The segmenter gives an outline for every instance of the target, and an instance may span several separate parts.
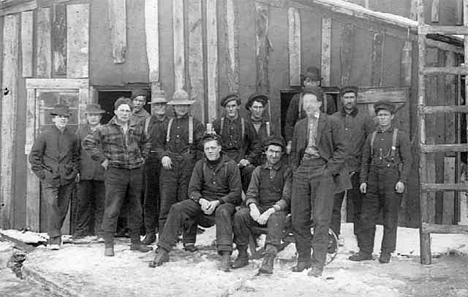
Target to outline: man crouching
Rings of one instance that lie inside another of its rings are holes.
[[[236,206],[240,204],[242,188],[240,174],[237,164],[227,156],[221,153],[222,146],[219,137],[215,134],[206,134],[202,140],[205,157],[197,162],[194,168],[189,185],[189,199],[174,204],[171,208],[165,225],[160,235],[155,259],[150,263],[150,267],[155,267],[169,261],[169,252],[176,243],[179,232],[183,227],[194,223],[207,227],[216,226],[216,239],[218,252],[222,257],[219,269],[226,272],[230,271],[231,260],[233,231],[232,230],[232,219]]]

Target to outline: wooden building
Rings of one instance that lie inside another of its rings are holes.
[[[1,153],[0,228],[28,228],[41,231],[45,226],[45,206],[39,190],[39,181],[31,172],[27,159],[32,143],[41,129],[50,124],[49,109],[59,102],[67,102],[74,111],[70,122],[75,128],[84,118],[83,110],[87,103],[96,102],[106,109],[105,119],[112,117],[113,103],[119,95],[129,95],[132,88],[141,87],[154,91],[163,89],[168,95],[181,88],[186,89],[195,102],[191,113],[206,124],[220,115],[219,98],[231,92],[239,92],[244,100],[255,91],[270,95],[269,115],[279,133],[289,101],[300,85],[300,75],[309,66],[320,66],[326,90],[336,97],[338,88],[347,84],[361,87],[359,107],[373,114],[372,103],[385,97],[398,104],[397,125],[417,141],[417,89],[418,69],[417,22],[405,16],[380,13],[352,3],[334,0],[0,0],[0,58],[2,95],[1,108]],[[458,65],[462,61],[463,45],[458,38],[432,36],[428,41],[427,64],[440,65]],[[401,224],[416,227],[419,221],[418,144],[415,140],[413,147],[415,161],[401,215]],[[429,92],[434,104],[461,102],[460,76],[432,76]],[[433,116],[432,128],[440,132],[434,141],[462,142],[461,118]],[[438,155],[433,158],[434,179],[457,178],[460,155]],[[434,220],[459,221],[457,197],[454,193],[452,200],[443,201],[436,196],[432,199]],[[407,12],[411,10],[411,1],[397,0],[404,7],[409,3]]]

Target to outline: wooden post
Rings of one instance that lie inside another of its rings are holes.
[[[401,65],[401,85],[404,86],[410,87],[412,82],[412,41],[410,40],[406,40],[404,46],[402,50]]]
[[[27,11],[21,13],[21,41],[22,63],[22,77],[33,77],[33,11]]]
[[[108,0],[108,23],[110,31],[112,47],[112,55],[114,59],[114,64],[120,64],[125,62],[127,46],[126,29],[126,0]]]
[[[290,86],[300,86],[301,84],[300,78],[301,70],[301,32],[300,17],[298,9],[291,6],[288,10],[289,34],[289,76]]]
[[[456,25],[463,25],[463,0],[456,0]]]
[[[174,46],[174,84],[175,90],[184,89],[185,85],[185,55],[184,32],[184,7],[183,0],[173,0],[173,32],[174,40],[173,38]]]
[[[410,19],[414,20],[418,20],[418,10],[417,12],[418,6],[418,1],[420,0],[410,0],[411,2],[410,15]]]
[[[321,74],[323,79],[321,84],[324,86],[330,86],[331,78],[331,36],[332,32],[331,23],[331,18],[322,18],[322,36],[321,59]]]
[[[382,86],[383,70],[383,58],[384,42],[385,36],[381,33],[375,33],[373,38],[372,65],[371,78],[371,82],[372,86]]]
[[[432,0],[431,15],[431,22],[436,23],[440,22],[439,21],[439,12],[440,8],[439,4],[439,0]]]
[[[349,23],[343,25],[342,32],[342,40],[340,57],[341,61],[341,86],[349,85],[350,74],[351,76],[353,57],[354,51],[355,29],[353,24]]]
[[[19,61],[19,46],[20,24],[19,15],[9,15],[4,17],[3,40],[2,90],[3,94],[2,98],[1,131],[1,151],[0,162],[1,166],[0,185],[0,228],[9,229],[14,227],[14,178],[15,174],[14,169],[16,149],[16,129],[17,119],[18,83],[19,69],[18,65]]]
[[[53,14],[52,29],[52,62],[53,66],[52,69],[54,77],[65,77],[67,73],[67,60],[66,56],[67,48],[67,13],[65,4],[55,4],[52,10]]]
[[[445,224],[449,224],[449,225],[453,224],[454,218],[454,211],[455,193],[452,191],[444,191],[443,202],[443,212],[442,223]],[[444,183],[449,184],[455,184],[455,163],[456,157],[444,157]]]
[[[268,71],[269,55],[268,24],[269,14],[269,10],[268,6],[264,4],[256,3],[256,50],[257,72],[256,91],[265,94],[269,95],[269,75]]]
[[[67,5],[67,78],[88,78],[89,76],[89,4],[78,4],[74,5]]]
[[[211,122],[217,118],[217,108],[218,86],[218,55],[217,51],[218,47],[217,18],[217,0],[207,0],[206,5],[206,26],[207,58],[207,80],[208,114],[207,122]]]
[[[226,48],[227,54],[226,53],[228,69],[227,70],[227,80],[230,92],[238,92],[239,86],[239,81],[238,48],[238,31],[237,26],[238,14],[235,5],[234,0],[226,0],[226,36],[227,44]]]
[[[37,12],[37,51],[36,56],[37,62],[36,76],[42,78],[51,78],[51,31],[50,12],[50,8],[40,8]]]

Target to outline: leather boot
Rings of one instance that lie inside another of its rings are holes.
[[[247,246],[239,246],[238,249],[238,256],[231,266],[232,269],[236,269],[247,266],[249,263],[249,259],[247,251]]]
[[[105,241],[105,250],[104,255],[108,257],[112,257],[115,255],[114,250],[114,237],[112,232],[104,232],[103,236]]]
[[[169,256],[168,251],[160,247],[159,247],[156,252],[156,254],[154,259],[151,263],[150,261],[149,267],[153,268],[161,265],[166,262],[169,262]]]
[[[155,242],[156,240],[156,235],[154,231],[152,232],[147,232],[143,240],[142,241],[143,244],[145,245],[149,245]]]
[[[140,230],[138,229],[134,230],[131,230],[131,234],[130,232],[131,237],[131,241],[130,250],[134,251],[147,252],[152,250],[152,247],[148,247],[145,245],[143,245],[140,239]]]
[[[230,271],[231,261],[231,257],[230,252],[222,252],[221,257],[222,257],[220,263],[219,270],[226,272],[228,272]]]
[[[274,260],[276,257],[277,253],[277,249],[276,247],[272,245],[268,245],[266,249],[266,255],[259,270],[259,273],[272,274],[273,272]]]

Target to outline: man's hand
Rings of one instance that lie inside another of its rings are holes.
[[[75,182],[78,182],[76,183],[80,182],[80,175],[78,172],[75,179]]]
[[[361,183],[360,188],[361,193],[364,193],[365,194],[367,190],[367,184],[365,183]]]
[[[250,163],[249,161],[245,159],[242,159],[240,160],[238,165],[241,167],[244,167],[250,164]]]
[[[258,220],[260,216],[261,215],[259,210],[256,204],[255,203],[251,203],[249,204],[250,212],[250,216],[251,216],[253,220],[258,222]]]
[[[210,206],[210,202],[207,200],[203,198],[200,198],[199,201],[199,203],[203,212],[206,212],[207,211],[209,206]]]
[[[106,160],[102,162],[101,165],[102,166],[103,166],[106,171],[108,168],[109,160],[108,159],[104,159]]]
[[[288,141],[286,148],[286,154],[290,154],[292,145],[292,141]]]
[[[259,217],[257,222],[261,225],[265,225],[267,222],[271,214],[272,214],[276,211],[275,210],[274,208],[270,208],[267,210]]]
[[[207,211],[204,211],[205,214],[210,215],[211,215],[220,204],[220,201],[219,200],[216,200],[209,202],[208,206],[206,210]]]
[[[162,165],[164,169],[169,170],[172,168],[172,161],[168,156],[164,156],[161,161]]]
[[[405,189],[405,186],[403,182],[399,181],[396,184],[395,189],[397,193],[403,193]]]

